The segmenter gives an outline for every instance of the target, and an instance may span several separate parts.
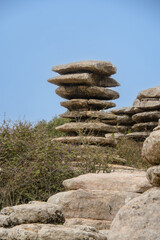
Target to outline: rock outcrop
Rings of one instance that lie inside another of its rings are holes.
[[[160,237],[160,216],[159,212],[160,206],[160,188],[152,188],[146,192],[130,201],[120,209],[113,221],[110,230],[108,234],[108,240],[132,240],[130,239],[138,240],[142,239],[147,240],[158,240]]]
[[[115,145],[115,141],[113,139],[109,140],[105,140],[105,133],[116,132],[119,130],[117,128],[107,123],[107,121],[110,122],[114,121],[116,118],[115,114],[110,114],[105,112],[104,110],[115,106],[116,104],[107,100],[113,100],[119,97],[119,93],[109,88],[119,86],[119,84],[117,81],[110,77],[112,74],[116,73],[116,69],[111,63],[103,61],[83,61],[81,62],[72,63],[64,65],[56,66],[51,69],[56,72],[61,74],[61,75],[51,78],[48,81],[59,86],[56,90],[56,93],[60,96],[69,100],[61,103],[62,106],[66,107],[68,111],[60,115],[62,117],[71,119],[70,123],[57,127],[56,129],[63,132],[67,133],[67,137],[53,139],[53,141],[60,141],[66,143],[76,143],[83,144],[84,141],[90,144]],[[81,141],[83,137],[83,142]]]
[[[160,86],[159,86],[147,89],[140,92],[137,97],[133,104],[134,110],[135,110],[135,114],[133,114],[132,119],[134,121],[134,125],[132,127],[133,133],[128,134],[127,137],[133,138],[137,140],[145,140],[146,136],[147,138],[153,130],[158,124],[158,120],[160,117]]]

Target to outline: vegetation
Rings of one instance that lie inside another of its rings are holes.
[[[121,157],[127,159],[126,165],[140,167],[145,167],[140,156],[141,148],[142,144],[131,141],[120,141],[117,145],[116,149],[105,147],[96,146],[94,147],[87,145],[78,146],[68,145],[52,142],[52,138],[62,136],[63,134],[56,131],[55,127],[68,121],[60,118],[55,118],[49,122],[42,121],[35,125],[34,125],[29,122],[21,122],[21,121],[13,123],[4,121],[0,128],[0,208],[5,206],[14,205],[27,202],[33,200],[38,200],[45,201],[52,195],[57,192],[64,190],[62,184],[63,180],[73,177],[83,173],[103,171],[110,171],[108,164],[111,160],[111,154],[117,154]]]

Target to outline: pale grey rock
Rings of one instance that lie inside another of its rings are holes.
[[[58,193],[50,197],[48,200],[49,203],[56,204],[60,206],[65,216],[65,218],[79,218],[92,219],[110,221],[110,224],[119,209],[128,201],[135,197],[139,195],[139,193],[131,192],[125,192],[102,190],[86,190],[81,189],[77,190],[72,190],[65,192]]]
[[[110,100],[119,98],[119,93],[115,91],[108,88],[93,86],[77,85],[79,86],[61,86],[56,89],[56,94],[63,98],[70,99],[76,98],[88,99],[93,98],[101,100]]]
[[[110,230],[108,234],[108,240],[132,240],[130,239],[139,240],[159,240],[160,236],[160,214],[159,210],[160,206],[160,188],[152,188],[146,192],[130,201],[120,209],[113,221]]]
[[[91,219],[81,218],[67,218],[65,221],[64,225],[66,226],[81,225],[85,225],[96,228],[96,229],[100,230],[105,229],[109,229],[110,227],[111,222],[110,221],[102,220]]]
[[[93,173],[84,174],[74,178],[68,179],[62,182],[66,190],[76,190],[80,189],[89,190],[104,190],[110,192],[114,191],[125,192],[130,192],[141,193],[151,188],[151,186],[146,178],[146,172],[135,169],[137,170],[130,169],[132,170],[127,170],[127,172],[120,172],[100,173],[99,174]]]
[[[0,239],[9,240],[54,240],[84,240],[108,240],[103,231],[102,233],[94,228],[93,227],[76,225],[74,226],[66,226],[58,225],[60,226],[48,224],[23,224],[23,225],[12,227],[14,228],[8,229],[8,234],[7,238],[2,238]],[[2,229],[2,230],[5,235],[6,230]]]
[[[146,176],[149,181],[151,185],[155,186],[160,187],[160,165],[156,166],[154,166],[149,168],[148,170],[147,168],[147,172]]]
[[[69,109],[67,110],[74,111],[78,109],[79,110],[84,110],[86,111],[91,110],[95,110],[108,109],[116,106],[116,104],[112,102],[102,100],[92,99],[71,99],[73,100],[66,101],[59,103],[64,107]]]
[[[155,86],[157,87],[150,88],[142,91],[138,94],[137,99],[148,98],[160,98],[160,86]]]
[[[120,85],[117,81],[112,78],[110,78],[106,76],[90,73],[76,73],[72,74],[69,74],[61,75],[48,79],[48,82],[52,83],[59,86],[68,85],[87,85],[92,86],[109,87],[115,87]]]
[[[74,137],[68,136],[70,137],[65,137],[53,138],[52,141],[55,142],[67,143],[76,144],[80,144],[78,145],[83,144],[81,145],[85,144],[86,146],[86,144],[107,146],[110,145],[108,146],[113,146],[113,148],[116,144],[116,141],[114,139],[110,139],[103,137],[87,136],[72,136]]]
[[[75,132],[82,135],[86,133],[86,131],[96,132],[100,133],[101,132],[107,133],[105,132],[117,132],[117,131],[116,127],[108,125],[103,123],[97,122],[69,122],[71,123],[67,123],[60,126],[56,127],[56,130],[63,132]]]
[[[3,240],[8,240],[8,235],[10,231],[11,230],[6,228],[0,227],[0,239]]]
[[[109,62],[105,61],[87,60],[88,61],[83,61],[66,64],[54,66],[52,69],[52,71],[62,74],[74,73],[89,72],[96,73],[109,76],[116,73],[116,69],[114,65]]]
[[[126,134],[126,137],[132,139],[134,139],[140,141],[144,141],[144,139],[145,139],[149,136],[151,132],[147,131],[149,132],[134,132]]]
[[[118,115],[117,118],[117,124],[120,125],[132,125],[133,123],[132,118],[128,115]]]
[[[144,122],[140,123],[137,123],[132,126],[132,129],[136,132],[137,132],[152,131],[158,124],[158,122]]]
[[[104,111],[67,111],[66,113],[58,115],[63,118],[77,119],[75,118],[79,119],[83,118],[98,119],[107,119],[112,120],[117,119],[117,116],[114,114],[108,113]]]
[[[160,117],[160,111],[154,110],[156,111],[148,111],[135,114],[132,116],[132,120],[136,122],[136,123],[147,122],[154,121],[158,121],[158,120]]]
[[[137,110],[141,109],[145,111],[148,110],[159,110],[160,108],[160,100],[159,98],[155,99],[150,99],[152,98],[146,99],[148,98],[142,98],[141,100],[137,99],[134,101],[133,106],[134,107],[136,112],[137,112]]]
[[[3,208],[0,213],[0,226],[7,227],[9,227],[25,223],[35,223],[39,222],[40,223],[52,223],[57,224],[64,223],[65,220],[63,215],[59,207],[55,205],[46,203],[47,202],[42,202],[38,204],[23,204],[10,207]]]
[[[105,137],[111,139],[109,138],[116,139],[121,139],[125,137],[125,134],[121,133],[109,133],[105,134]]]
[[[144,159],[153,165],[156,164],[160,164],[160,130],[156,130],[158,131],[153,131],[148,138],[144,141],[142,151],[142,155]]]

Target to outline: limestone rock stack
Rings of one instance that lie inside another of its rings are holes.
[[[105,110],[115,106],[115,103],[108,100],[113,100],[119,97],[119,93],[109,88],[119,86],[119,83],[109,76],[116,73],[116,69],[110,62],[102,61],[85,61],[56,66],[51,69],[61,75],[49,79],[48,82],[55,84],[59,86],[56,90],[56,93],[61,97],[67,99],[67,101],[60,102],[62,106],[68,109],[66,113],[59,115],[62,117],[71,119],[71,122],[65,124],[56,128],[59,131],[67,133],[68,136],[54,139],[54,141],[59,141],[69,143],[78,143],[87,142],[93,144],[114,145],[114,141],[105,138],[105,134],[109,132],[117,132],[117,128],[109,124],[102,122],[105,120],[113,120],[116,118],[115,114],[108,113],[103,110]]]
[[[159,119],[159,124],[145,141],[144,140],[142,151],[142,155],[146,161],[147,161],[153,165],[153,167],[150,167],[147,171],[147,177],[149,181],[153,186],[160,187],[160,121]]]
[[[149,136],[152,131],[158,124],[158,120],[160,117],[160,85],[156,87],[150,88],[142,91],[139,93],[133,105],[134,108],[136,113],[132,115],[132,119],[135,123],[132,127],[133,133],[126,135],[129,137],[137,139],[142,140]]]

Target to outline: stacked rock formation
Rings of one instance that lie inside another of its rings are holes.
[[[156,127],[150,135],[144,142],[143,144],[142,155],[146,161],[147,161],[154,166],[152,167],[150,167],[147,171],[147,177],[149,181],[153,186],[160,187],[160,119],[158,127]]]
[[[59,86],[56,90],[56,93],[60,96],[69,100],[62,102],[60,104],[68,109],[68,111],[60,116],[64,118],[70,118],[72,121],[56,128],[59,131],[67,133],[68,136],[54,139],[54,141],[59,141],[69,143],[82,143],[86,142],[92,144],[114,145],[114,140],[105,138],[105,134],[109,132],[118,132],[116,127],[103,122],[103,120],[113,120],[116,118],[115,114],[107,113],[105,111],[101,111],[115,106],[115,103],[107,100],[112,100],[118,98],[119,94],[115,91],[109,88],[119,86],[119,83],[109,76],[116,73],[116,69],[110,62],[102,61],[85,61],[56,66],[51,69],[61,75],[49,79],[48,81]]]
[[[109,123],[116,126],[118,131],[118,132],[126,134],[127,133],[130,131],[133,124],[132,116],[134,113],[135,112],[133,107],[124,107],[120,108],[114,109],[110,111],[111,114],[115,114],[116,118],[114,121],[112,119],[110,122],[106,122]]]
[[[133,133],[128,134],[127,137],[135,138],[135,139],[139,140],[143,140],[147,137],[149,136],[152,131],[158,124],[158,120],[160,117],[160,85],[156,87],[147,89],[140,92],[137,97],[133,105],[135,112],[135,114],[133,114],[132,119],[135,123],[132,127]]]

